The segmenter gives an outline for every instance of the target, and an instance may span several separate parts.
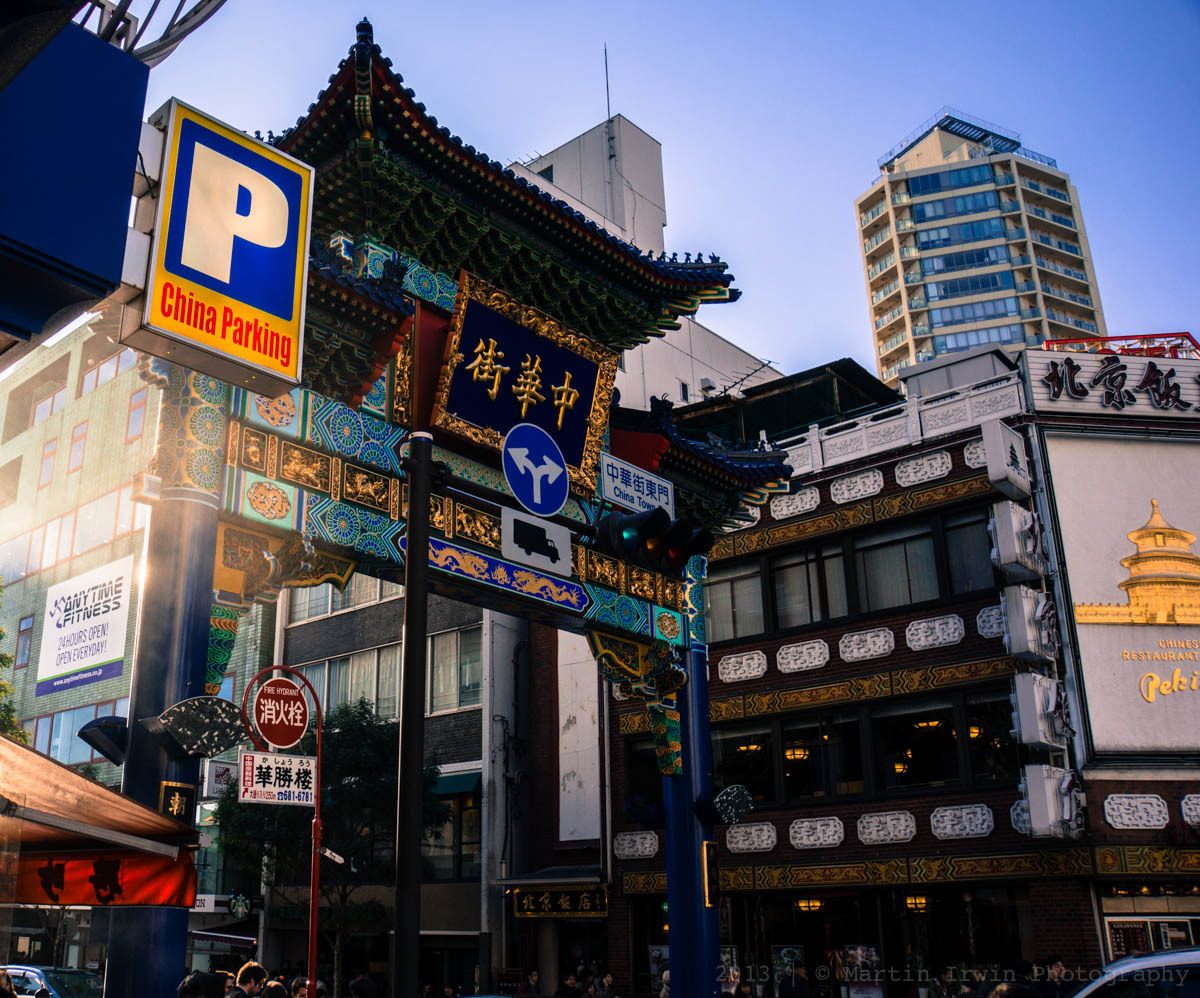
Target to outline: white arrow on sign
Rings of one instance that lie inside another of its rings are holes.
[[[535,505],[541,504],[541,488],[543,480],[548,483],[553,483],[565,469],[547,456],[541,466],[535,465],[528,455],[528,448],[511,448],[509,452],[516,467],[521,471],[531,474],[533,481],[533,500]]]

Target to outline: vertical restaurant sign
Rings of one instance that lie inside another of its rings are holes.
[[[565,457],[572,488],[590,495],[595,489],[598,463],[619,359],[618,354],[463,271],[431,423],[471,442],[498,451],[508,430],[520,423],[534,423],[553,437]]]
[[[191,362],[189,366],[266,394],[279,394],[300,382],[313,176],[313,168],[174,99],[168,103],[165,151],[157,218],[146,291],[144,329],[162,335],[178,349],[170,359]]]
[[[47,590],[35,695],[40,696],[122,675],[135,560],[133,555],[94,569],[51,587]]]

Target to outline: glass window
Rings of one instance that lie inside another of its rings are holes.
[[[6,583],[11,583],[23,577],[26,573],[26,563],[29,544],[29,534],[22,534],[10,540],[0,544],[0,575]]]
[[[136,365],[137,361],[137,354],[132,348],[125,348],[119,356],[118,365],[118,374],[122,373]]]
[[[75,426],[72,431],[68,463],[68,473],[78,470],[82,468],[87,430],[87,425],[86,421]]]
[[[992,587],[995,583],[990,557],[991,543],[987,528],[987,513],[983,510],[947,517],[944,523],[944,532],[949,579],[951,591],[956,594]]]
[[[350,663],[349,657],[342,657],[328,661],[329,671],[327,693],[327,701],[324,709],[327,713],[339,705],[348,702],[349,693]]]
[[[388,599],[404,595],[404,588],[403,584],[381,579],[381,599]]]
[[[998,217],[974,222],[966,222],[920,230],[916,233],[918,246],[922,251],[988,239],[999,238],[1005,235],[1004,221]]]
[[[381,717],[396,717],[398,710],[398,687],[400,670],[401,644],[394,644],[379,648],[378,689],[375,713]]]
[[[291,605],[288,622],[295,623],[314,617],[330,613],[330,607],[332,588],[331,584],[325,583],[315,587],[297,588],[291,590]]]
[[[938,596],[938,583],[931,529],[927,524],[915,527],[903,527],[875,533],[856,541],[855,550],[860,610],[876,610],[934,599]]]
[[[923,275],[928,275],[987,266],[1010,261],[1010,255],[1007,246],[995,246],[986,248],[968,250],[922,258],[920,262]]]
[[[846,615],[846,599],[841,545],[827,545],[821,548],[782,556],[772,560],[772,577],[775,596],[777,621],[780,628],[799,626],[813,622]]]
[[[445,801],[450,810],[448,817],[440,826],[425,829],[423,833],[422,846],[422,869],[423,877],[428,880],[446,880],[455,878],[455,854],[456,850],[455,829],[458,819],[459,803],[457,799],[451,798]]]
[[[735,637],[762,633],[764,629],[761,583],[758,564],[753,563],[726,568],[710,569],[705,586],[706,609],[709,642],[714,643]]]
[[[782,731],[782,744],[785,796],[790,799],[825,796],[829,794],[844,795],[861,794],[865,789],[858,713],[847,712],[821,718],[808,718],[784,724]]]
[[[356,653],[349,658],[348,694],[347,701],[355,705],[360,699],[364,699],[375,709],[376,660],[376,650]]]
[[[746,785],[755,801],[773,801],[775,797],[772,729],[766,725],[750,728],[727,729],[717,728],[712,729],[713,779],[714,792],[718,792],[728,786],[739,784]]]
[[[825,796],[826,792],[824,765],[825,761],[819,720],[813,719],[784,725],[782,732],[783,764],[785,796],[789,799],[814,796]]]
[[[126,436],[126,443],[140,437],[144,428],[147,388],[141,388],[131,394],[127,419]]]
[[[25,572],[30,573],[38,571],[41,566],[41,561],[45,531],[45,527],[39,527],[31,531],[28,552],[28,559]]]
[[[46,487],[51,482],[53,475],[57,442],[56,438],[44,442],[42,451],[38,482],[38,488]]]
[[[1019,749],[1012,736],[1012,707],[1007,693],[997,692],[988,694],[973,694],[966,698],[967,739],[972,775],[975,783],[1002,782],[1016,782],[1020,776]]]
[[[929,316],[930,325],[935,327],[1016,315],[1020,313],[1019,301],[1015,296],[953,306],[930,309]]]
[[[430,711],[435,712],[475,705],[481,702],[482,669],[481,660],[481,628],[475,628],[432,635],[430,639],[429,658],[431,674],[430,687]]]
[[[378,598],[378,580],[370,576],[359,573],[354,573],[341,593],[331,587],[331,611],[334,612],[373,602]]]
[[[73,553],[78,555],[112,540],[118,504],[118,492],[112,492],[80,507],[78,511],[74,542]]]
[[[51,741],[52,721],[52,717],[43,717],[36,720],[36,732],[33,744],[36,750],[44,754],[49,754]]]
[[[934,301],[1001,290],[1011,290],[1014,285],[1012,271],[1004,271],[989,274],[968,276],[940,281],[930,282],[925,285],[927,300]]]
[[[29,663],[33,629],[34,615],[29,615],[20,619],[18,627],[18,632],[16,650],[14,662],[14,668],[23,668]]]
[[[61,519],[55,519],[46,524],[41,556],[41,567],[47,567],[55,563],[59,540],[59,534],[61,526]]]
[[[662,779],[659,768],[657,754],[652,740],[647,738],[629,742],[627,753],[627,786],[631,797],[640,797],[648,804],[653,805],[662,802]]]
[[[835,792],[840,795],[861,794],[865,789],[863,758],[861,740],[861,726],[857,713],[848,712],[834,715],[826,721],[822,735]]]
[[[477,879],[481,871],[481,814],[479,797],[474,794],[461,794],[444,798],[444,803],[449,807],[449,817],[441,826],[424,832],[422,844],[422,864],[424,879],[431,880]]]
[[[62,561],[69,557],[72,547],[76,514],[72,512],[60,517],[60,523],[56,561]]]
[[[929,699],[887,705],[874,709],[871,714],[872,729],[875,742],[875,763],[880,786],[890,789],[939,786],[958,781],[958,756],[952,704],[949,699]]]
[[[302,667],[298,669],[315,689],[322,705],[322,712],[326,709],[327,699],[325,687],[326,664],[322,662]],[[305,687],[304,694],[308,704],[311,716],[315,717],[315,705],[309,691]]]
[[[481,869],[481,811],[479,798],[472,794],[463,797],[461,807],[461,858],[460,877],[464,879],[478,879]]]

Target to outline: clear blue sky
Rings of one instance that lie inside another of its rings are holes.
[[[1026,146],[1056,158],[1078,188],[1110,334],[1200,329],[1200,286],[1193,257],[1200,219],[1195,180],[1200,164],[1200,3],[1184,1],[844,4],[659,0],[629,2],[446,0],[426,5],[374,0],[350,4],[304,0],[232,0],[151,74],[148,110],[174,95],[247,131],[284,130],[305,112],[354,41],[355,24],[365,13],[384,52],[434,116],[466,141],[504,163],[548,151],[605,118],[603,44],[608,43],[613,108],[662,141],[666,174],[668,251],[715,251],[728,261],[744,296],[740,303],[702,308],[700,320],[788,373],[846,355],[874,370],[853,201],[877,176],[876,158],[945,104],[1019,132]]]

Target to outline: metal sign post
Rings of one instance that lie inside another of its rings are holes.
[[[246,710],[250,689],[263,677],[276,672],[284,672],[303,685],[312,696],[316,718],[316,758],[313,800],[314,814],[312,825],[312,848],[310,890],[307,974],[307,998],[317,998],[316,984],[317,942],[321,845],[321,746],[323,719],[319,696],[309,681],[300,671],[284,666],[273,666],[259,671],[247,684],[243,697],[243,721],[253,743],[263,752],[271,751],[270,747],[261,742],[251,723]],[[265,687],[273,687],[269,680]]]

